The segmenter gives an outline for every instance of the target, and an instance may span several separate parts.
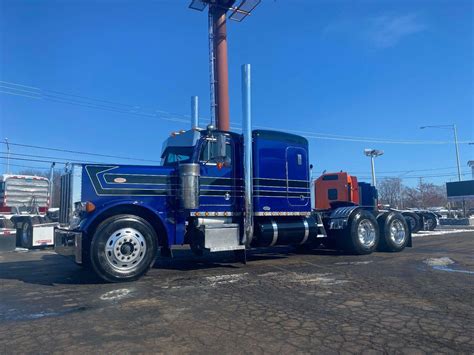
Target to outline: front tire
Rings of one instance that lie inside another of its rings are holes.
[[[360,210],[353,215],[349,220],[349,226],[344,230],[343,235],[345,250],[358,255],[369,254],[376,250],[379,242],[379,230],[377,222],[372,213],[364,210]]]
[[[147,272],[153,264],[157,255],[157,236],[154,229],[147,221],[140,217],[133,215],[118,215],[107,219],[100,224],[94,233],[90,247],[90,256],[92,267],[96,274],[105,281],[112,282],[121,282],[137,280]]]
[[[384,251],[395,252],[399,252],[403,250],[406,246],[408,242],[409,238],[409,228],[405,219],[401,214],[395,212],[391,212],[385,214],[379,218],[379,228],[381,232],[380,239],[380,249]]]

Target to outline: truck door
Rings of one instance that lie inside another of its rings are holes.
[[[286,151],[286,165],[287,187],[287,197],[289,205],[298,206],[304,206],[310,203],[309,178],[309,170],[307,152],[305,149],[298,147],[288,147]]]
[[[236,195],[239,189],[235,174],[235,148],[233,140],[228,136],[225,137],[226,145],[225,158],[223,162],[214,160],[217,142],[216,137],[206,137],[204,143],[201,148],[199,159],[201,166],[200,189],[200,211],[219,212],[232,212],[236,199]]]

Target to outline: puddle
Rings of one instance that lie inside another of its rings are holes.
[[[430,258],[423,261],[426,264],[430,266],[435,270],[450,272],[461,273],[470,274],[474,274],[474,271],[460,269],[448,265],[454,265],[455,263],[456,262],[448,257],[441,257],[439,258]]]
[[[16,310],[9,310],[5,315],[1,317],[4,320],[34,320],[43,318],[48,317],[57,317],[73,313],[75,313],[84,311],[88,308],[83,306],[81,307],[77,307],[55,312],[42,312],[22,314]]]
[[[433,269],[442,271],[453,272],[459,273],[474,274],[474,271],[465,270],[459,269],[455,269],[445,266],[433,266]]]

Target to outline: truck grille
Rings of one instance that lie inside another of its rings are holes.
[[[71,181],[72,173],[67,173],[61,176],[61,189],[60,200],[59,221],[61,225],[69,224],[69,218],[71,210]]]

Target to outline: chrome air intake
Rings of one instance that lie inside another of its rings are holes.
[[[182,208],[187,209],[195,209],[199,208],[199,195],[200,185],[199,181],[200,173],[200,165],[195,163],[190,163],[188,164],[182,164],[179,166],[180,188],[180,204]]]

